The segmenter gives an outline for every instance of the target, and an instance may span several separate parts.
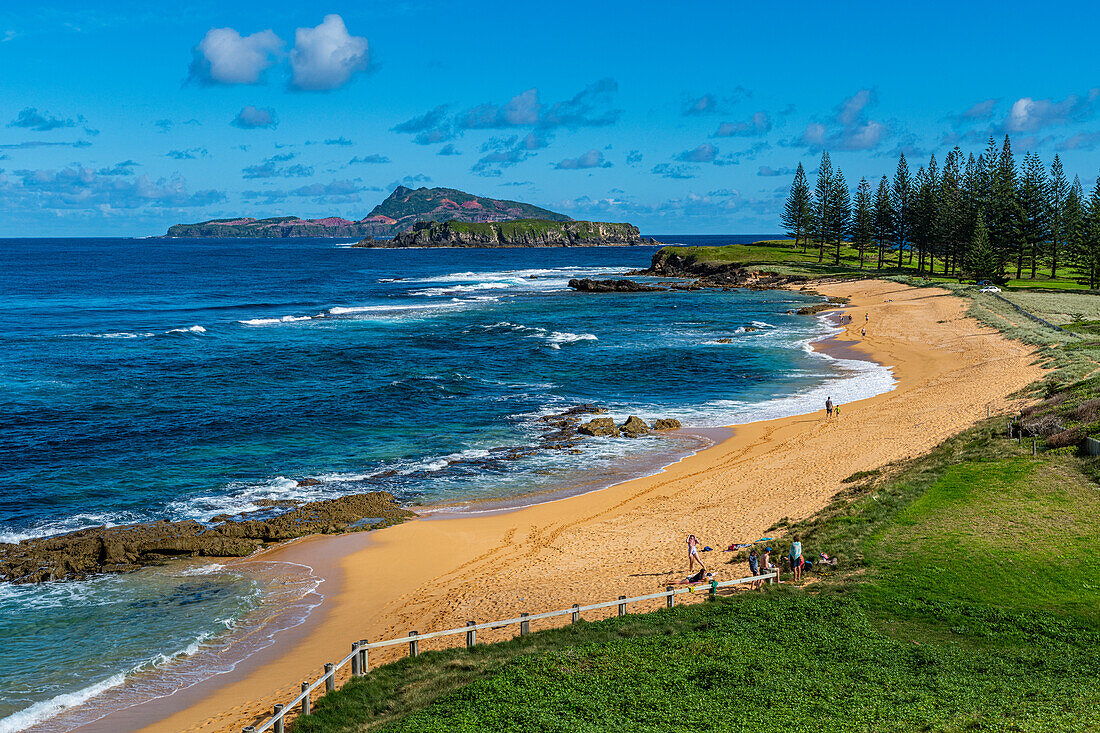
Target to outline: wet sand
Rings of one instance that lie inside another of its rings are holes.
[[[844,405],[843,418],[826,422],[823,413],[738,425],[731,438],[649,476],[593,492],[505,512],[413,521],[371,534],[308,538],[267,551],[264,558],[311,563],[328,579],[321,588],[326,600],[309,621],[234,671],[174,695],[112,716],[80,730],[237,731],[264,718],[274,703],[294,697],[302,680],[316,678],[325,663],[343,658],[356,638],[377,640],[514,616],[655,591],[686,574],[685,539],[690,532],[715,549],[758,538],[781,518],[801,519],[823,509],[850,474],[923,453],[943,440],[985,418],[988,405],[995,413],[1012,408],[1008,396],[1042,376],[1030,347],[1006,339],[965,316],[967,302],[938,289],[914,289],[887,281],[819,284],[820,293],[851,297],[852,324],[825,348],[840,359],[858,355],[892,367],[898,383],[892,392]],[[729,556],[718,552],[702,555],[721,580],[745,576],[745,567],[725,565]],[[463,642],[461,634],[448,641],[423,642],[422,650]],[[514,629],[478,635],[484,642],[516,633]],[[372,664],[387,660],[385,655],[372,653]]]

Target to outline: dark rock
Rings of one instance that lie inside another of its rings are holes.
[[[579,426],[576,430],[582,434],[591,436],[610,437],[619,437],[620,431],[612,418],[594,418],[588,422]]]
[[[313,478],[305,478],[297,480],[297,486],[301,487],[314,486],[319,485],[322,483],[320,480]]]
[[[635,416],[631,416],[619,427],[624,437],[637,437],[650,433],[650,428],[642,419]]]
[[[680,421],[676,419],[665,418],[655,420],[652,425],[652,429],[655,431],[660,431],[678,429],[682,427]]]
[[[17,544],[0,544],[0,580],[21,583],[80,578],[99,573],[128,571],[147,565],[156,565],[175,557],[239,557],[248,555],[266,543],[310,534],[345,531],[355,521],[367,517],[383,519],[373,527],[400,522],[414,514],[398,506],[393,496],[386,492],[372,492],[305,504],[273,518],[222,521],[213,527],[194,521],[162,521],[113,527],[94,527],[54,537],[25,540]],[[284,505],[273,501],[272,506]]]
[[[657,286],[645,285],[629,279],[603,280],[586,279],[571,279],[568,283],[569,288],[582,292],[653,292],[664,291],[667,289]]]

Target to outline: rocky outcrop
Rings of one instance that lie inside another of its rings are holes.
[[[423,221],[387,240],[365,239],[357,243],[355,247],[384,248],[423,247],[554,247],[656,244],[653,240],[642,238],[637,227],[630,224],[583,221],[558,221],[546,219],[518,219],[510,221],[477,223],[454,221]]]
[[[680,421],[676,419],[666,418],[656,419],[651,426],[653,431],[664,431],[668,430],[679,429],[682,427]]]
[[[619,437],[621,431],[612,418],[595,418],[584,424],[580,425],[577,429],[579,433],[590,436],[605,437]]]
[[[415,515],[397,505],[394,496],[386,492],[371,492],[304,504],[272,518],[229,520],[210,526],[194,521],[163,521],[114,527],[96,527],[54,537],[25,540],[17,544],[0,543],[0,579],[16,583],[31,583],[65,579],[76,579],[99,573],[130,571],[144,566],[161,564],[176,557],[239,557],[248,555],[266,543],[319,533],[337,533],[354,529],[353,524],[364,519],[375,519],[370,528],[393,524]]]
[[[585,278],[583,279],[571,279],[568,283],[569,288],[582,292],[647,292],[664,291],[666,288],[639,283],[633,280],[625,279],[617,279],[597,280]]]
[[[698,255],[695,248],[688,248],[684,251],[676,247],[664,247],[654,254],[649,269],[630,272],[626,274],[659,277],[672,277],[690,279],[692,283],[680,286],[689,289],[704,287],[711,288],[732,288],[771,289],[783,287],[790,284],[804,282],[807,278],[795,276],[786,276],[752,270],[740,263],[706,259]]]
[[[649,433],[650,429],[644,420],[636,416],[630,416],[619,428],[624,437],[636,438]]]

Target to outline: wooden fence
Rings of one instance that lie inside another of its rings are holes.
[[[244,728],[244,733],[261,733],[270,729],[277,733],[284,733],[284,717],[298,705],[302,715],[309,715],[312,693],[324,684],[326,694],[335,690],[336,672],[350,663],[352,677],[366,675],[370,669],[369,650],[408,644],[410,657],[420,654],[420,642],[465,633],[467,648],[475,646],[477,630],[495,629],[518,624],[521,636],[528,635],[530,621],[572,615],[572,623],[579,623],[582,613],[617,606],[619,616],[625,616],[628,604],[665,598],[667,608],[673,608],[675,595],[708,589],[710,598],[716,597],[718,588],[760,581],[774,582],[778,577],[778,571],[721,582],[714,581],[677,588],[668,585],[663,592],[633,597],[621,596],[617,599],[583,606],[575,604],[570,608],[534,614],[521,613],[518,617],[492,622],[480,623],[470,622],[464,627],[421,634],[414,630],[406,637],[374,642],[363,640],[352,643],[350,653],[338,662],[325,664],[323,675],[311,683],[303,681],[299,695],[285,704],[275,704],[271,717],[261,724]]]

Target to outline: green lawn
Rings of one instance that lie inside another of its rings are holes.
[[[1090,561],[1100,541],[1100,488],[1088,477],[1086,460],[1054,451],[1032,459],[1030,451],[998,435],[1003,424],[993,421],[948,441],[922,458],[850,478],[838,499],[817,517],[776,531],[803,534],[809,555],[824,550],[843,559],[838,573],[801,588],[773,585],[764,593],[741,592],[708,603],[538,633],[500,644],[428,653],[380,669],[318,702],[313,716],[297,722],[293,731],[777,731],[1100,731],[1100,576]]]

